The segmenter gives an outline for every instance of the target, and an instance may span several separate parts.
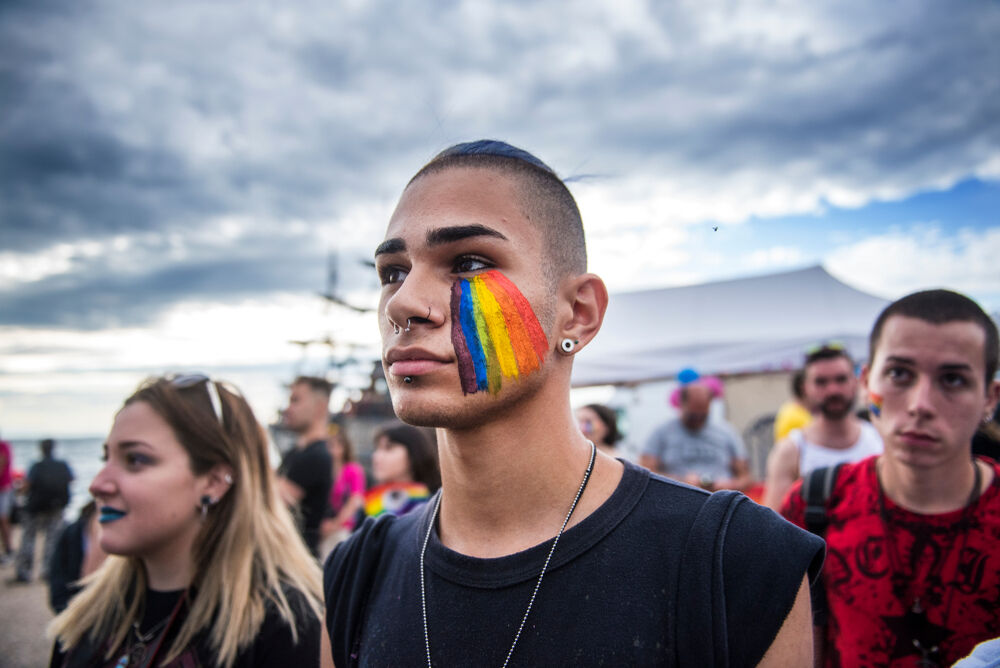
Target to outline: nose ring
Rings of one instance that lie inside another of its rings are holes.
[[[411,331],[412,323],[413,318],[407,318],[406,327],[401,329],[399,325],[394,322],[387,316],[387,320],[392,324],[394,333],[398,335],[401,331],[407,333]],[[429,306],[427,316],[421,320],[430,320],[432,312],[432,307]]]

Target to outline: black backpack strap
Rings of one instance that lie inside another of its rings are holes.
[[[844,463],[842,462],[834,466],[821,468],[813,470],[803,480],[801,488],[801,497],[806,503],[804,518],[806,529],[817,536],[824,537],[829,521],[827,510],[827,503],[832,493],[839,472]]]
[[[691,666],[726,666],[730,664],[728,649],[728,636],[723,575],[723,561],[725,538],[730,520],[737,506],[747,498],[743,495],[730,489],[711,494],[696,516],[687,539],[680,565],[677,599],[675,603],[676,633],[676,665]]]
[[[824,539],[829,523],[827,504],[832,494],[838,475],[844,463],[842,462],[834,466],[812,470],[802,481],[801,496],[805,504],[804,522],[807,530]],[[826,590],[822,577],[818,577],[811,586],[811,592],[814,626],[823,627],[828,623],[829,613]]]

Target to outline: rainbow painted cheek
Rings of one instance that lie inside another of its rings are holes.
[[[493,394],[499,393],[504,378],[516,379],[539,369],[548,349],[548,342],[528,301],[512,282],[498,270],[492,270],[468,279],[460,279],[453,284],[451,298],[452,340],[457,356],[462,388],[465,395],[485,390]]]
[[[869,392],[869,410],[870,414],[878,418],[881,414],[883,402],[883,397],[873,392]]]

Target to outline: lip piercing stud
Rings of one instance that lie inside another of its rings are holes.
[[[408,384],[412,384],[413,380],[412,377],[406,376],[403,379],[404,383]]]

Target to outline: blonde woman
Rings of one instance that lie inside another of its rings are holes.
[[[274,476],[269,466],[264,433],[244,398],[231,386],[197,375],[152,379],[143,384],[119,410],[105,446],[105,465],[89,488],[98,505],[101,547],[111,555],[100,570],[84,580],[85,588],[53,622],[49,631],[56,639],[51,666],[69,666],[306,666],[318,664],[321,614],[319,568],[301,540],[287,508],[278,500]]]

